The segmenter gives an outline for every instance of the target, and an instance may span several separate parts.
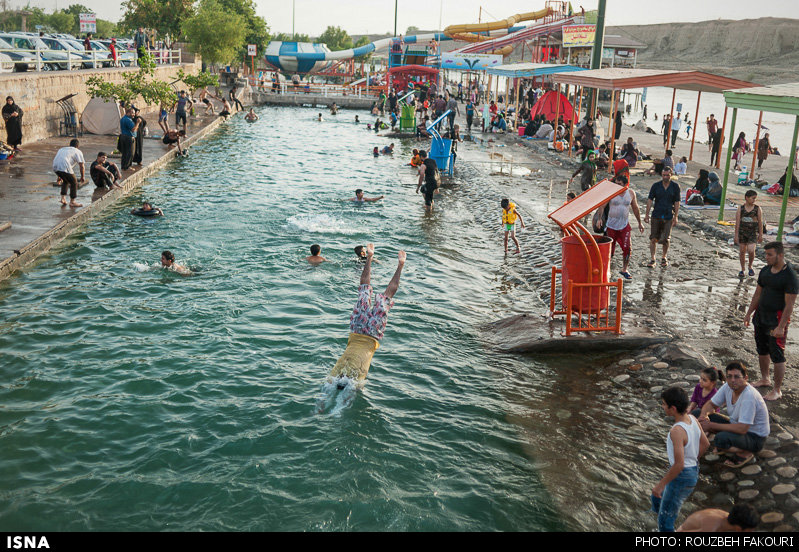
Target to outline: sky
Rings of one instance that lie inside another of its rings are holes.
[[[329,25],[341,27],[351,35],[393,33],[395,0],[255,0],[258,15],[264,17],[272,33],[292,31],[292,5],[295,6],[295,32],[317,37]],[[692,22],[716,19],[745,19],[757,17],[795,17],[797,0],[776,0],[754,3],[749,0],[615,0],[607,0],[606,26],[678,22]],[[397,0],[397,31],[402,34],[410,25],[425,30],[435,30],[448,25],[477,22],[481,6],[487,7],[490,12],[483,11],[482,21],[502,19],[514,14],[535,11],[544,7],[544,0],[504,0],[500,2],[485,0],[433,0],[421,3],[417,0]],[[94,10],[100,18],[118,22],[123,13],[121,0],[9,0],[10,7],[17,8],[28,4],[40,7],[49,12],[57,8],[64,8],[73,3],[80,3]],[[581,5],[587,10],[596,9],[598,0],[573,0],[572,5],[577,12]]]

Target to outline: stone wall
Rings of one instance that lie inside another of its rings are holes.
[[[23,111],[23,144],[58,135],[59,131],[59,122],[63,120],[64,115],[56,100],[73,93],[79,94],[71,99],[78,113],[82,113],[90,98],[86,90],[85,81],[90,77],[98,74],[113,82],[121,82],[124,73],[138,68],[108,68],[92,70],[66,71],[29,72],[5,74],[0,77],[0,101],[4,105],[6,96],[12,96]],[[155,74],[156,78],[171,81],[176,79],[179,68],[187,72],[197,73],[200,64],[185,63],[181,65],[157,66]],[[5,122],[0,118],[0,140],[6,141]]]

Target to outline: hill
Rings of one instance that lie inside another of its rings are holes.
[[[761,18],[746,20],[716,20],[693,23],[677,23],[650,25],[608,27],[606,33],[626,36],[647,44],[648,48],[638,52],[638,68],[693,69],[764,84],[773,84],[799,81],[796,68],[799,64],[799,19],[775,18]]]

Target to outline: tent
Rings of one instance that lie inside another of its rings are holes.
[[[567,122],[571,120],[574,115],[574,109],[564,94],[555,92],[553,89],[543,94],[534,105],[531,110],[531,117],[543,114],[548,121],[554,120],[557,112],[559,116],[563,116],[563,120]],[[560,99],[560,104],[558,107],[556,98]]]
[[[92,134],[105,135],[118,135],[120,132],[120,120],[122,116],[118,103],[114,101],[108,101],[101,98],[92,98],[88,103],[81,116],[81,120],[83,124],[84,131]]]

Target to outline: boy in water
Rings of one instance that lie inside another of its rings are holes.
[[[659,482],[653,487],[651,497],[652,509],[658,516],[658,529],[662,532],[675,532],[674,524],[683,503],[695,488],[699,474],[698,458],[703,455],[709,446],[709,442],[697,419],[688,413],[689,399],[685,391],[678,387],[670,387],[661,393],[661,406],[666,416],[674,418],[676,423],[670,429],[667,441],[667,452],[670,468]]]
[[[175,256],[171,251],[167,250],[162,252],[161,259],[161,264],[164,268],[175,271],[182,275],[188,275],[192,272],[186,267],[175,263]]]
[[[309,263],[313,265],[318,265],[324,262],[328,260],[320,255],[321,250],[321,246],[317,244],[313,244],[310,248],[311,255],[305,258]]]
[[[345,378],[361,381],[366,379],[373,354],[378,348],[386,327],[388,313],[394,302],[393,297],[398,290],[400,278],[406,259],[406,253],[400,249],[398,253],[398,263],[396,271],[383,294],[377,293],[372,301],[371,266],[374,254],[374,244],[369,243],[366,248],[366,260],[360,280],[358,299],[350,318],[350,334],[346,349],[329,374],[331,381],[335,381],[341,390],[346,386]]]
[[[501,205],[503,212],[502,217],[502,221],[504,232],[504,250],[507,255],[508,249],[508,238],[510,237],[516,245],[517,248],[515,253],[520,254],[520,245],[515,234],[515,225],[517,217],[521,223],[521,227],[525,229],[525,224],[521,215],[516,209],[516,205],[505,198],[501,200]]]

